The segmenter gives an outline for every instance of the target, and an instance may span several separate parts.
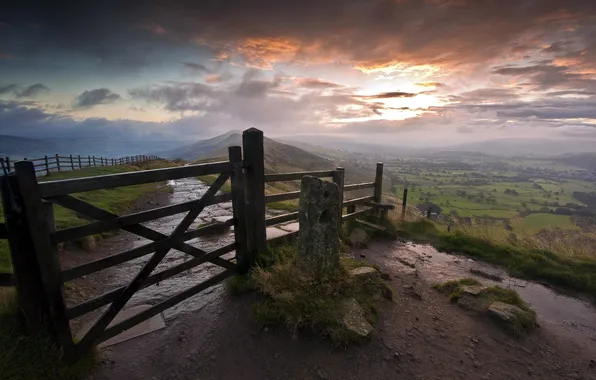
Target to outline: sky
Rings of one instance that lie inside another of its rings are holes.
[[[26,0],[0,6],[0,134],[30,137],[83,137],[143,141],[193,141],[234,130],[257,127],[270,136],[330,135],[370,142],[402,144],[447,144],[502,138],[596,139],[596,0],[215,0],[83,1],[39,2]]]

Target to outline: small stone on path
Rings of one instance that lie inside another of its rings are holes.
[[[343,301],[342,303],[343,319],[343,323],[346,329],[362,337],[368,337],[373,330],[373,328],[370,324],[364,317],[364,312],[362,308],[355,299],[351,298]]]
[[[349,272],[350,276],[354,276],[367,275],[377,273],[377,272],[376,268],[363,266],[364,267],[360,267],[349,270]]]
[[[524,313],[524,311],[518,307],[514,305],[508,304],[500,301],[496,301],[491,304],[488,309],[489,314],[506,322],[512,321],[516,316],[518,314]]]

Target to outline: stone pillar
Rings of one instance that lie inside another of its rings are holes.
[[[311,176],[304,176],[301,181],[300,207],[299,214],[299,249],[297,261],[298,265],[316,272],[326,272],[336,270],[339,266],[340,245],[338,223],[341,198],[340,190],[337,184],[319,179]]]

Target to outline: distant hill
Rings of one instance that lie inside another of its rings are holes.
[[[556,158],[557,161],[570,165],[575,166],[586,169],[596,171],[596,153],[579,153],[577,154],[567,154]]]
[[[265,137],[264,139],[265,161],[265,169],[269,172],[282,172],[306,170],[321,170],[334,168],[333,162],[301,149],[293,146],[287,145]],[[228,147],[236,145],[242,146],[242,134],[232,131],[209,139],[203,140],[168,151],[156,152],[155,154],[162,157],[171,159],[180,158],[189,161],[203,160],[209,158],[228,156]]]
[[[0,156],[18,157],[20,159],[25,157],[32,158],[38,158],[37,156],[55,153],[58,147],[57,144],[41,139],[33,139],[7,135],[0,135]]]
[[[448,150],[459,151],[471,151],[480,152],[484,154],[500,156],[535,156],[539,157],[554,156],[569,153],[596,152],[596,141],[586,140],[554,139],[532,139],[506,138],[455,145],[448,148]]]

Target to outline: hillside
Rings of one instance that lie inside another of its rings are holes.
[[[296,147],[280,143],[274,140],[264,137],[265,161],[265,169],[269,172],[282,172],[306,170],[318,170],[334,168],[333,162]],[[208,158],[221,157],[227,156],[228,147],[236,145],[242,146],[242,134],[232,131],[207,140],[203,140],[168,151],[158,152],[156,154],[166,158],[174,159],[179,158],[189,161],[203,160]]]

